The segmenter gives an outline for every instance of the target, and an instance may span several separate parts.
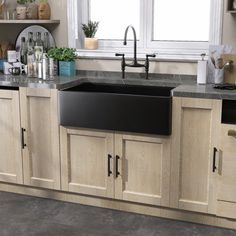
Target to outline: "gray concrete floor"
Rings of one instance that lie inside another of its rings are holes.
[[[0,236],[75,236],[160,236],[232,236],[236,236],[236,231],[201,225],[171,220],[164,219],[136,214],[117,211],[63,202],[26,196],[15,194],[0,192]]]

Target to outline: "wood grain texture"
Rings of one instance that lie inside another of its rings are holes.
[[[218,129],[214,128],[220,126],[220,121],[221,101],[216,100],[204,99],[180,98],[174,98],[173,105],[173,127],[172,150],[171,185],[171,206],[181,209],[209,213],[215,213],[216,209],[215,189],[216,179],[216,175],[212,173],[213,148],[218,146],[218,140],[219,134],[217,133]]]
[[[23,184],[22,164],[21,143],[21,129],[20,122],[19,99],[19,92],[17,91],[0,90],[0,150],[0,181],[12,183],[16,183]]]
[[[60,189],[60,163],[59,140],[58,110],[57,97],[57,90],[49,89],[42,89],[20,88],[20,99],[22,123],[22,127],[26,129],[25,138],[26,146],[23,151],[24,160],[23,164],[24,172],[24,183],[27,185],[56,189]]]
[[[61,138],[61,152],[62,160],[61,164],[62,176],[62,189],[66,191],[81,193],[104,197],[114,197],[114,175],[108,176],[108,153],[113,157],[113,133],[87,131],[82,129],[67,129],[61,126],[60,130]],[[110,163],[112,170],[113,163],[111,159]]]
[[[224,217],[229,217],[236,218],[236,161],[236,138],[228,135],[228,131],[236,131],[236,125],[232,125],[222,124],[221,127],[221,143],[220,141],[221,152],[219,166],[220,164],[220,171],[218,177],[219,183],[218,192],[217,196],[218,202],[217,214]]]
[[[156,205],[169,206],[169,187],[170,165],[170,140],[167,138],[163,138],[129,135],[115,134],[115,152],[120,158],[119,163],[119,172],[121,173],[115,181],[115,195],[116,199],[119,199]]]

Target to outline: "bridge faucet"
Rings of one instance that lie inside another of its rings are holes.
[[[126,63],[125,60],[125,54],[117,53],[116,52],[115,56],[121,56],[122,58],[121,66],[122,72],[122,77],[124,80],[125,76],[125,67],[144,67],[145,69],[146,75],[146,79],[148,79],[149,67],[149,57],[156,57],[156,55],[154,54],[147,54],[146,57],[145,64],[142,64],[138,63],[137,58],[137,38],[135,29],[132,25],[128,25],[125,31],[123,44],[126,45],[127,45],[127,35],[130,28],[131,28],[133,32],[134,42],[134,52],[133,61],[130,63]]]

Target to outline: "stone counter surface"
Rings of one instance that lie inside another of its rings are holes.
[[[14,76],[0,75],[0,86],[18,87],[41,88],[45,88],[62,90],[68,88],[78,85],[85,82],[98,83],[105,83],[135,85],[158,86],[166,86],[173,87],[172,95],[178,97],[204,98],[213,99],[225,99],[236,100],[236,90],[224,90],[214,89],[212,84],[204,85],[196,85],[196,76],[180,75],[164,75],[150,76],[150,80],[146,80],[140,77],[131,77],[124,79],[120,79],[120,74],[112,73],[101,74],[95,73],[83,73],[73,77],[63,77],[59,76],[55,77],[51,80],[41,80],[32,78],[28,78],[25,76]]]

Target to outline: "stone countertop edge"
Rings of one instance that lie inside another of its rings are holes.
[[[196,80],[193,80],[193,77],[184,76],[178,75],[169,76],[163,75],[163,78],[160,74],[158,78],[151,78],[150,80],[146,80],[141,78],[130,78],[122,79],[118,77],[114,77],[110,76],[108,77],[102,76],[80,75],[73,77],[65,77],[57,76],[52,80],[41,80],[32,78],[28,78],[25,76],[14,76],[0,75],[0,86],[15,87],[43,88],[51,89],[55,89],[62,90],[73,87],[85,82],[98,83],[103,83],[135,85],[160,86],[173,87],[172,92],[172,96],[177,97],[201,98],[206,99],[219,99],[236,100],[236,90],[220,90],[214,89],[212,84],[202,85],[196,84]]]

